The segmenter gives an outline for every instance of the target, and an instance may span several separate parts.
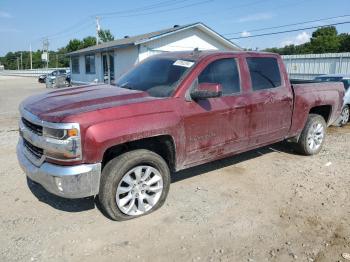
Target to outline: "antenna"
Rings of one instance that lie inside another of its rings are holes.
[[[194,48],[193,52],[192,50],[192,55],[195,56],[199,55],[200,51],[201,52],[197,46],[196,48]]]

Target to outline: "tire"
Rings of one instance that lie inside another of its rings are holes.
[[[131,219],[151,213],[161,207],[164,203],[169,191],[170,183],[170,173],[168,165],[162,157],[152,151],[141,149],[127,152],[109,161],[102,171],[99,194],[98,198],[105,214],[113,220],[120,221]],[[152,183],[154,181],[158,182]]]
[[[302,154],[307,155],[313,155],[319,153],[323,145],[325,140],[326,130],[326,123],[323,117],[319,115],[315,114],[309,114],[306,124],[300,136],[299,140],[297,144],[297,151]]]
[[[349,106],[347,105],[345,105],[342,110],[340,118],[339,125],[342,126],[346,125],[349,121]]]

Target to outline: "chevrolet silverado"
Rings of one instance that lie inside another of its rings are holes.
[[[97,196],[105,213],[113,220],[125,220],[147,214],[159,208],[165,202],[171,181],[170,173],[284,140],[290,141],[302,154],[313,155],[320,151],[325,140],[327,126],[333,123],[340,115],[344,90],[342,83],[291,83],[289,79],[281,57],[272,53],[204,51],[171,52],[153,56],[140,63],[118,79],[115,86],[105,85],[83,86],[53,91],[30,97],[20,104],[21,117],[19,123],[20,136],[17,148],[17,155],[20,165],[29,179],[42,185],[47,191],[65,198],[78,198]]]

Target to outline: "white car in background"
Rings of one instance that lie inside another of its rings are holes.
[[[45,78],[46,86],[47,88],[62,87],[66,87],[71,85],[71,79],[70,70],[68,69],[58,69],[60,70],[55,70],[50,73],[46,75],[46,80]],[[39,83],[40,81],[40,76],[39,78]]]
[[[343,82],[344,84],[345,91],[343,107],[342,112],[340,117],[335,123],[335,125],[342,126],[346,124],[350,121],[350,87],[349,89],[350,83],[350,75],[332,74],[326,74],[328,75],[324,75],[316,76],[314,80],[322,82]]]

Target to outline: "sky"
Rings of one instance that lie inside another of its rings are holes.
[[[110,0],[89,1],[77,0],[72,1],[64,0],[57,1],[43,0],[0,0],[0,57],[10,51],[20,51],[29,50],[30,46],[33,50],[42,49],[43,38],[48,37],[50,50],[55,50],[66,45],[70,39],[76,38],[80,39],[89,35],[95,36],[96,28],[95,16],[99,16],[101,29],[110,29],[116,38],[120,38],[167,28],[177,25],[183,25],[195,22],[202,22],[227,38],[237,38],[266,33],[275,32],[350,21],[350,4],[350,0],[239,0],[157,0],[153,1],[141,0],[124,1]],[[288,33],[257,37],[236,39],[230,40],[244,48],[261,49],[269,47],[279,47],[289,44],[301,44],[308,41],[314,29],[307,29]],[[348,15],[349,16],[304,24],[266,30],[256,31],[253,30],[333,17]],[[339,33],[350,33],[350,24],[336,25]]]

